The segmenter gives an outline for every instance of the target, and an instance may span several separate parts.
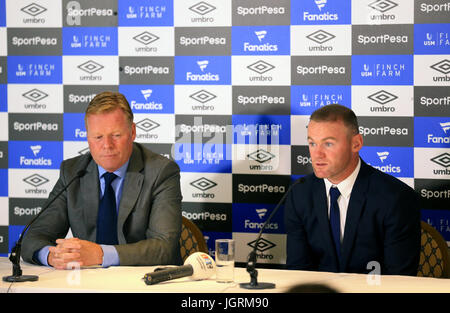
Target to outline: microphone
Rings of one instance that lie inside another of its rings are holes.
[[[246,270],[250,275],[251,281],[248,283],[240,283],[240,287],[246,289],[271,289],[275,288],[275,284],[271,283],[264,282],[259,284],[257,280],[258,273],[256,269],[257,257],[256,251],[260,240],[261,240],[262,233],[266,226],[271,220],[280,207],[284,202],[287,196],[293,187],[298,184],[304,182],[305,178],[301,177],[294,182],[288,189],[264,223],[260,230],[254,245],[253,249],[250,253],[247,259],[247,265]]]
[[[78,171],[76,175],[52,198],[46,204],[41,210],[25,227],[21,233],[14,247],[12,248],[10,257],[9,258],[13,266],[12,275],[3,277],[3,281],[8,282],[14,282],[37,281],[39,276],[33,275],[22,275],[22,271],[20,265],[21,252],[21,248],[23,237],[27,230],[48,207],[77,179],[82,177],[87,173],[86,168],[92,158],[90,154],[87,159],[84,163],[82,169]]]
[[[178,266],[155,271],[150,273],[145,274],[143,278],[147,285],[153,285],[162,282],[175,279],[184,277],[188,277],[192,280],[201,280],[206,279],[210,277],[216,273],[216,268],[215,261],[208,254],[201,252],[195,252],[188,257],[185,261],[183,266]]]

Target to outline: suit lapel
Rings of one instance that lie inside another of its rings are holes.
[[[341,269],[344,271],[350,258],[354,242],[356,237],[359,220],[362,214],[366,200],[369,178],[369,166],[361,160],[361,168],[354,185],[351,194],[347,212],[343,242],[342,246]]]
[[[82,206],[84,222],[84,225],[86,225],[86,233],[90,241],[95,241],[97,216],[98,215],[99,199],[100,190],[98,172],[98,168],[95,162],[92,160],[89,164],[86,170],[87,172],[80,180],[80,194],[82,201]]]
[[[139,195],[140,195],[144,180],[144,176],[142,172],[144,165],[141,152],[137,145],[134,145],[123,186],[122,195],[119,207],[118,220],[118,235],[119,243],[125,243],[126,241],[123,232],[123,227],[126,220],[133,208],[134,208]]]

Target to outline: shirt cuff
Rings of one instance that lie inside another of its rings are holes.
[[[40,264],[45,266],[49,266],[48,263],[49,246],[46,246],[42,248],[34,253],[34,260],[40,262]]]
[[[103,260],[102,267],[106,268],[107,267],[112,266],[116,266],[120,265],[118,253],[116,249],[113,245],[102,245],[104,244],[100,245],[103,251]]]

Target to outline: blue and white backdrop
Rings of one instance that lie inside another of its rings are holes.
[[[138,132],[136,140],[153,150],[175,160],[180,166],[183,197],[183,215],[193,220],[204,231],[211,252],[215,238],[233,238],[237,240],[237,261],[244,262],[257,233],[292,180],[311,172],[306,136],[306,127],[311,111],[331,103],[340,103],[353,109],[358,114],[365,145],[361,153],[365,161],[405,182],[416,190],[426,202],[422,211],[422,219],[433,225],[450,242],[450,2],[439,0],[165,0],[0,0],[0,255],[7,255],[26,223],[39,212],[57,179],[60,161],[88,151],[82,113],[94,95],[105,90],[118,90],[127,96],[134,112]],[[259,262],[277,264],[285,263],[285,232],[281,209],[269,225],[258,249]]]

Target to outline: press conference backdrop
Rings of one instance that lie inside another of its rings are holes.
[[[233,238],[237,240],[237,261],[244,262],[261,226],[292,181],[312,171],[305,132],[309,116],[316,108],[332,103],[339,103],[352,108],[358,114],[365,145],[360,154],[365,161],[409,184],[426,200],[421,218],[435,226],[450,242],[450,2],[439,0],[232,0],[95,0],[60,1],[50,0],[0,0],[0,254],[7,255],[26,223],[38,213],[57,180],[61,161],[88,152],[83,116],[86,106],[96,93],[106,90],[116,90],[126,95],[135,114],[137,141],[176,161],[180,165],[183,200],[183,214],[194,221],[204,231],[211,252],[216,238]],[[265,229],[267,234],[257,247],[259,263],[284,264],[286,239],[282,209]]]

